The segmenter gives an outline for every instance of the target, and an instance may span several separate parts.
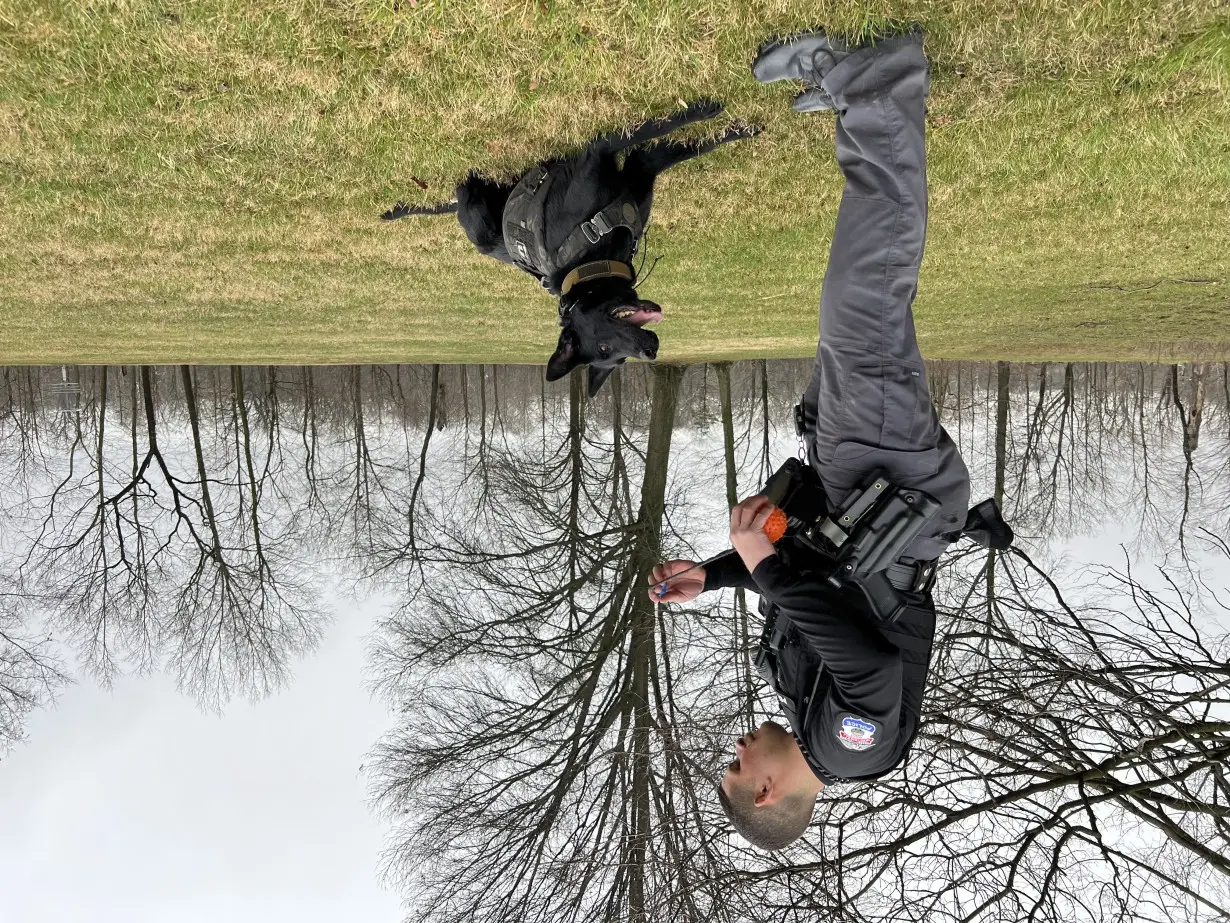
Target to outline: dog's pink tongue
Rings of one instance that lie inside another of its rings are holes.
[[[654,323],[659,322],[663,319],[663,315],[661,311],[638,310],[625,319],[630,323],[639,327],[649,323]]]

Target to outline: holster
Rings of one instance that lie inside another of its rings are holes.
[[[854,583],[862,592],[872,612],[886,621],[896,620],[907,604],[902,592],[919,592],[927,588],[935,570],[930,564],[907,568],[896,562],[940,508],[940,503],[924,491],[899,489],[879,472],[874,472],[840,510],[830,510],[830,504],[819,477],[810,466],[796,458],[790,458],[769,478],[761,492],[785,512],[788,523],[786,534],[794,536],[800,544],[814,552],[821,564],[824,576],[835,589]],[[774,652],[771,644],[765,658]]]
[[[840,509],[833,510],[817,472],[799,458],[790,458],[767,480],[761,492],[787,515],[787,534],[817,555],[825,578],[836,589],[853,583],[861,592],[872,612],[886,621],[895,621],[908,604],[904,594],[929,591],[935,577],[935,562],[898,563],[907,549],[941,510],[940,502],[922,490],[898,488],[881,471],[873,472]],[[1011,545],[1015,536],[992,498],[969,510],[962,534],[985,547],[1003,550]]]

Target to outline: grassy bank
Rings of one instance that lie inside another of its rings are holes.
[[[814,348],[816,304],[841,185],[832,153],[832,118],[790,114],[788,87],[758,87],[746,69],[762,37],[817,22],[858,33],[892,20],[924,22],[934,71],[929,127],[932,220],[916,315],[927,355],[1026,359],[1230,356],[1230,20],[1211,3],[1034,2],[904,3],[520,2],[333,2],[55,3],[3,0],[0,15],[0,362],[162,362],[543,361],[555,335],[553,303],[527,276],[476,256],[451,217],[381,224],[375,216],[395,200],[439,201],[471,165],[503,176],[593,135],[706,95],[721,98],[732,117],[764,124],[765,134],[670,172],[660,183],[648,251],[662,259],[642,291],[667,310],[660,332],[664,359],[806,355]]]

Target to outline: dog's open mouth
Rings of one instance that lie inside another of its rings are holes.
[[[649,323],[654,323],[659,322],[663,319],[663,315],[660,310],[626,309],[614,313],[613,317],[627,322],[637,327],[641,327]]]

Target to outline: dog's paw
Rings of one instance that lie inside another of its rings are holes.
[[[683,113],[688,119],[711,119],[719,115],[723,110],[723,105],[719,102],[712,100],[701,100],[688,104]]]

